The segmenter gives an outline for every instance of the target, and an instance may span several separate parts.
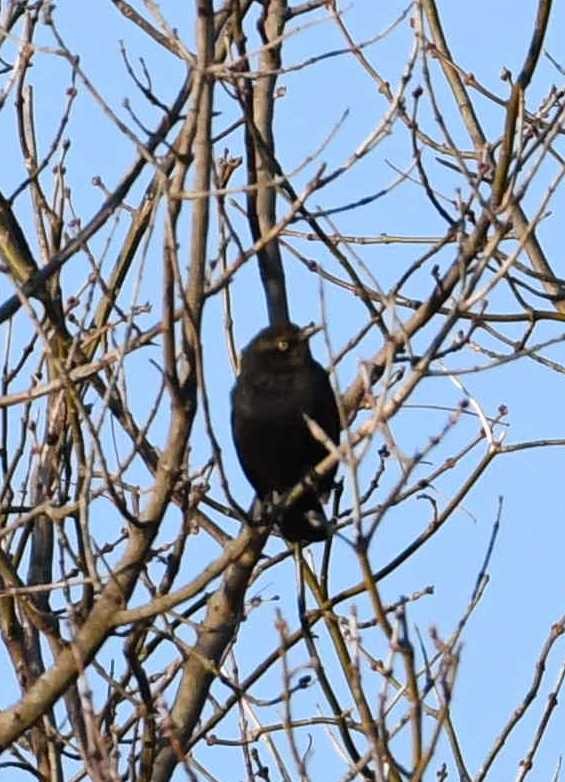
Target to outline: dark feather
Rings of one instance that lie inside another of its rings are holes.
[[[290,323],[262,329],[243,351],[240,373],[232,392],[232,428],[235,446],[244,472],[260,499],[272,499],[274,491],[279,495],[288,491],[311,473],[313,467],[327,455],[327,448],[310,433],[304,414],[316,421],[333,443],[339,442],[339,415],[335,398],[327,373],[313,358],[309,349],[307,332]],[[307,488],[304,493],[284,514],[279,521],[281,532],[288,540],[323,540],[327,535],[327,524],[319,497],[331,491],[337,465],[319,480],[315,489]]]

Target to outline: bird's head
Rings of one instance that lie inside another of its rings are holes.
[[[274,373],[291,371],[305,365],[312,360],[308,342],[311,336],[319,331],[319,327],[312,325],[301,328],[291,323],[286,323],[273,326],[269,326],[258,333],[245,348],[242,354],[241,372],[253,371],[258,368]]]

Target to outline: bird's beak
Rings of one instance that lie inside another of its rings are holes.
[[[311,323],[300,330],[299,340],[304,341],[309,340],[310,338],[322,330],[322,326],[314,324],[315,323]]]

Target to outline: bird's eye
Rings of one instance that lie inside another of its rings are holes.
[[[286,351],[287,350],[289,346],[289,342],[287,340],[281,339],[277,341],[277,348],[282,352]]]

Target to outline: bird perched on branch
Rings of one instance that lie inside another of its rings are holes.
[[[327,538],[328,523],[319,498],[330,493],[338,464],[321,476],[313,476],[313,468],[329,453],[323,438],[337,444],[339,440],[340,422],[336,401],[326,370],[312,358],[308,340],[318,329],[311,327],[302,328],[290,323],[284,323],[261,330],[242,351],[240,372],[232,392],[232,432],[237,453],[244,472],[260,500],[276,501],[302,481],[303,493],[289,507],[283,509],[277,521],[281,534],[289,541],[318,541]]]

